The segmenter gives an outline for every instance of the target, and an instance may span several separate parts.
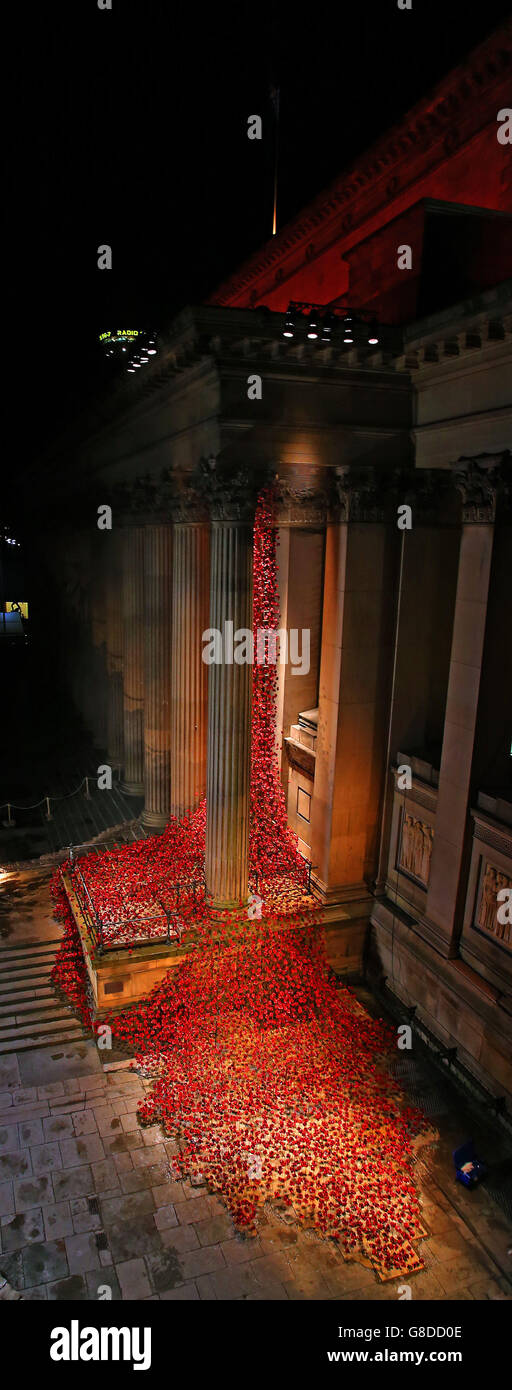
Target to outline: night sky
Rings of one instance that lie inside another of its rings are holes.
[[[274,147],[270,83],[279,84],[281,100],[278,223],[279,228],[510,13],[510,0],[489,0],[475,7],[460,0],[413,0],[413,12],[399,11],[395,0],[361,0],[300,5],[253,3],[199,5],[143,0],[113,0],[113,12],[97,10],[96,0],[74,0],[67,4],[7,9],[8,153],[7,192],[11,254],[5,289],[13,292],[12,319],[8,317],[10,366],[31,399],[19,438],[18,474],[97,388],[103,369],[96,336],[106,327],[164,325],[185,303],[198,303],[271,233]],[[113,272],[96,270],[96,247],[105,241],[113,246]],[[247,140],[247,117],[254,112],[264,117],[263,142]]]

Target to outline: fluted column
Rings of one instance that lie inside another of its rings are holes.
[[[173,634],[173,651],[171,675],[171,814],[180,820],[187,812],[196,808],[206,792],[206,761],[208,706],[208,668],[202,660],[202,634],[209,626],[209,525],[200,522],[178,521],[173,528],[172,630]]]
[[[128,526],[122,532],[123,585],[122,591],[124,690],[124,775],[122,790],[131,795],[142,795],[144,790],[143,772],[144,764],[144,535],[142,527]]]
[[[122,570],[122,532],[114,530],[108,534],[109,558],[106,605],[107,629],[107,668],[108,690],[107,723],[107,746],[109,761],[116,766],[123,766],[124,743],[123,670]]]
[[[242,628],[252,628],[252,529],[246,520],[216,520],[212,521],[211,543],[210,626],[222,634],[222,661],[209,665],[207,775],[206,885],[216,907],[230,907],[247,898],[248,878],[251,685],[252,665],[235,663],[225,640],[227,623],[233,624],[232,633]]]
[[[172,534],[170,524],[148,525],[144,531],[145,686],[144,699],[144,788],[145,802],[142,820],[148,827],[161,828],[168,822],[170,811],[171,694]]]
[[[106,602],[109,534],[94,531],[91,538],[91,628],[90,632],[91,650],[91,712],[90,725],[96,746],[105,749],[107,741],[107,625]]]

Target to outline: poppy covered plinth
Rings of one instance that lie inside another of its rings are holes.
[[[184,960],[190,949],[190,943],[180,944],[176,942],[135,946],[106,952],[98,951],[90,926],[73,886],[70,875],[64,872],[61,877],[63,892],[78,936],[88,983],[88,993],[92,1023],[100,1021],[115,1008],[141,1003],[164,978],[168,972]]]

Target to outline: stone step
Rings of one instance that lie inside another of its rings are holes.
[[[39,967],[35,966],[22,971],[17,968],[13,970],[7,970],[3,972],[0,978],[4,988],[19,981],[28,981],[35,986],[36,983],[49,981],[51,973],[51,966],[46,967],[42,965]]]
[[[83,1032],[83,1028],[80,1020],[71,1017],[63,1011],[60,1017],[48,1022],[34,1023],[33,1020],[31,1025],[24,1023],[13,1030],[0,1026],[0,1042],[10,1042],[13,1046],[13,1050],[16,1050],[15,1043],[29,1035],[37,1037],[52,1033],[62,1028],[64,1024],[68,1030]]]
[[[7,1042],[0,1042],[0,1055],[7,1055],[11,1053],[18,1053],[22,1051],[31,1050],[52,1046],[60,1046],[75,1043],[80,1036],[89,1036],[83,1032],[79,1024],[73,1031],[70,1029],[54,1034],[50,1037],[33,1036],[25,1039],[20,1038]]]
[[[49,997],[54,997],[54,991],[50,985],[44,985],[38,988],[18,988],[11,991],[0,988],[0,1002],[2,1007],[11,1004],[16,1006],[19,1002],[43,1000]]]
[[[0,969],[4,962],[13,957],[22,959],[24,957],[34,957],[38,959],[41,955],[55,954],[57,949],[61,942],[61,938],[57,938],[42,942],[14,944],[0,947]]]
[[[21,1001],[15,1000],[8,1005],[0,1004],[0,1026],[8,1026],[4,1022],[5,1017],[14,1013],[17,1017],[25,1015],[40,1016],[47,1014],[49,1010],[61,1009],[63,1007],[61,1003],[57,998],[53,991],[49,991],[46,998],[27,1001],[23,1000]]]

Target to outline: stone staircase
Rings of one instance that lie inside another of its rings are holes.
[[[0,1055],[60,1044],[68,1044],[88,1035],[79,1020],[75,1018],[69,1007],[60,1001],[51,983],[51,974],[60,938],[37,944],[0,947]]]

